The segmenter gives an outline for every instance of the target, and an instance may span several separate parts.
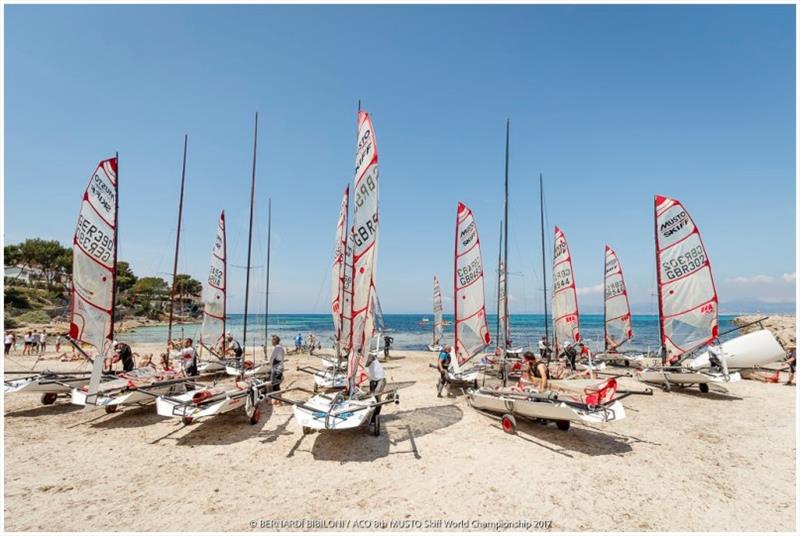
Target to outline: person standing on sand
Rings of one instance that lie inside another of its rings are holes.
[[[41,356],[46,350],[46,345],[47,335],[45,331],[43,330],[39,335],[39,355]]]
[[[10,332],[6,332],[4,340],[5,355],[10,355],[10,351],[13,344],[13,336]]]
[[[187,377],[196,376],[198,371],[197,368],[197,354],[193,345],[193,340],[190,338],[186,338],[183,344],[183,348],[180,353],[181,357],[181,366],[184,373]]]
[[[280,339],[276,334],[271,337],[273,349],[269,359],[271,370],[271,374],[270,378],[272,383],[271,392],[276,392],[280,391],[281,385],[283,378],[283,368],[286,352],[285,348],[280,343]],[[271,399],[271,404],[278,406],[282,405],[281,400]]]
[[[384,390],[386,386],[385,372],[376,355],[371,353],[367,356],[366,364],[366,368],[369,381],[369,392],[376,397],[377,402],[381,402],[381,394]],[[381,414],[380,413],[382,406],[378,404],[373,414],[373,419]]]
[[[24,345],[22,354],[23,356],[27,355],[31,355],[33,340],[32,332],[28,331],[24,338]]]
[[[60,351],[62,341],[62,337],[59,333],[59,335],[57,335],[55,342],[55,349],[56,353],[59,353]]]
[[[785,385],[793,385],[795,377],[796,361],[796,346],[790,346],[788,349],[789,352],[787,360],[787,363],[789,367],[790,373],[789,379],[785,383]]]
[[[442,396],[441,392],[447,382],[446,374],[451,364],[451,358],[450,354],[452,350],[451,346],[447,344],[440,353],[437,360],[437,367],[440,377],[437,383],[437,397],[441,398]]]
[[[302,345],[303,339],[301,333],[300,334],[299,332],[295,338],[295,350],[296,352],[300,352]]]

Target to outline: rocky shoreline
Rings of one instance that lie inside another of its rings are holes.
[[[734,318],[733,322],[737,327],[748,326],[741,329],[742,333],[748,333],[760,329],[762,326],[772,332],[784,348],[788,349],[796,347],[796,317],[793,315],[770,315],[760,323],[750,324],[766,317],[763,315],[745,315]]]

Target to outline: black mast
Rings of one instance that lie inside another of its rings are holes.
[[[181,232],[182,214],[184,194],[184,189],[188,142],[188,133],[184,140],[183,160],[181,178],[178,217],[175,249],[172,279],[172,284],[170,294],[170,308],[168,334],[168,346],[172,339],[172,330],[174,314],[174,301],[179,254],[180,236]]]
[[[500,309],[501,285],[502,281],[501,274],[502,254],[503,234],[503,222],[501,219],[500,226],[500,233],[498,255],[498,268],[497,291],[497,310],[496,333],[496,347],[499,347],[500,339],[500,317],[501,313]]]
[[[546,269],[545,246],[544,221],[543,202],[543,178],[540,172],[540,214],[541,236],[542,271],[543,283],[544,322],[545,336],[545,343],[549,344],[548,322],[547,299],[547,288]]]
[[[249,219],[248,244],[246,271],[246,281],[243,328],[243,341],[242,345],[243,351],[241,359],[241,374],[244,375],[244,364],[246,353],[247,322],[248,314],[250,273],[252,244],[252,233],[255,191],[256,171],[256,158],[258,130],[258,112],[256,112],[255,117],[254,138],[252,168],[251,185],[251,193]]]
[[[503,332],[501,335],[503,343],[503,381],[505,386],[507,382],[506,364],[508,323],[508,248],[508,186],[509,164],[509,149],[510,119],[507,119],[506,128],[505,163],[505,184],[504,217],[503,268],[503,292],[505,296],[504,303],[504,321]]]
[[[268,346],[268,325],[269,311],[270,265],[271,241],[271,197],[268,200],[268,225],[267,248],[266,273],[266,286],[265,309],[265,322],[264,333],[265,339],[264,343],[265,351],[265,357]]]

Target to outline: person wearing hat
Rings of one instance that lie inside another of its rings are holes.
[[[451,358],[452,346],[446,345],[439,354],[437,361],[437,368],[441,377],[437,383],[437,397],[441,398],[442,394],[441,393],[444,386],[447,383],[446,374],[451,364]]]
[[[522,378],[533,385],[540,392],[546,390],[548,379],[548,370],[546,364],[540,359],[538,359],[534,353],[530,351],[526,351],[523,355],[524,363],[523,374]]]
[[[135,367],[133,355],[131,348],[128,344],[118,341],[114,341],[112,346],[115,352],[110,361],[108,369],[112,369],[114,364],[121,361],[123,366],[123,372],[131,372]]]

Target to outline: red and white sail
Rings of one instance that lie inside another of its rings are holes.
[[[435,275],[433,281],[433,313],[434,317],[432,346],[436,346],[440,344],[443,336],[443,312],[442,297],[439,280]]]
[[[666,349],[667,361],[673,362],[683,355],[715,339],[718,334],[718,299],[712,275],[709,258],[697,228],[689,214],[678,200],[656,195],[655,200],[655,224],[657,271],[661,340]]]
[[[210,258],[209,273],[207,283],[203,290],[202,299],[204,307],[203,314],[203,321],[200,334],[200,342],[207,346],[212,347],[224,336],[226,313],[226,292],[227,280],[225,215],[223,211],[220,215]]]
[[[553,269],[553,284],[552,315],[555,344],[556,348],[561,347],[570,342],[580,342],[580,332],[577,294],[570,251],[563,231],[555,226],[555,235]]]
[[[498,264],[498,309],[497,309],[499,328],[498,333],[500,340],[496,341],[497,347],[504,346],[510,339],[510,327],[508,311],[507,290],[507,282],[505,265],[501,258]]]
[[[117,222],[118,200],[117,159],[111,158],[100,162],[91,177],[83,197],[77,225],[73,240],[73,270],[70,297],[70,338],[91,344],[100,356],[105,356],[110,349],[113,338],[113,325],[117,251]],[[96,393],[102,370],[103,358],[95,358],[89,393]]]
[[[472,211],[462,203],[458,203],[455,242],[454,276],[455,350],[456,359],[451,362],[457,373],[460,367],[488,346],[491,339],[486,317],[484,289],[484,275],[479,236]]]
[[[348,378],[352,378],[356,373],[360,359],[365,355],[367,348],[367,321],[376,271],[379,220],[378,215],[378,154],[375,134],[370,115],[364,111],[358,111],[358,125],[357,148],[355,163],[354,195],[353,237],[352,340],[348,368]]]
[[[605,249],[604,301],[605,351],[613,351],[633,337],[629,299],[620,262],[614,250],[606,244]]]
[[[339,341],[340,349],[343,342],[342,333],[343,321],[343,310],[345,279],[345,268],[346,264],[345,260],[347,248],[347,225],[349,198],[349,184],[345,189],[341,204],[339,217],[337,223],[334,258],[332,267],[331,280],[331,310],[333,319],[335,336],[337,341]]]

